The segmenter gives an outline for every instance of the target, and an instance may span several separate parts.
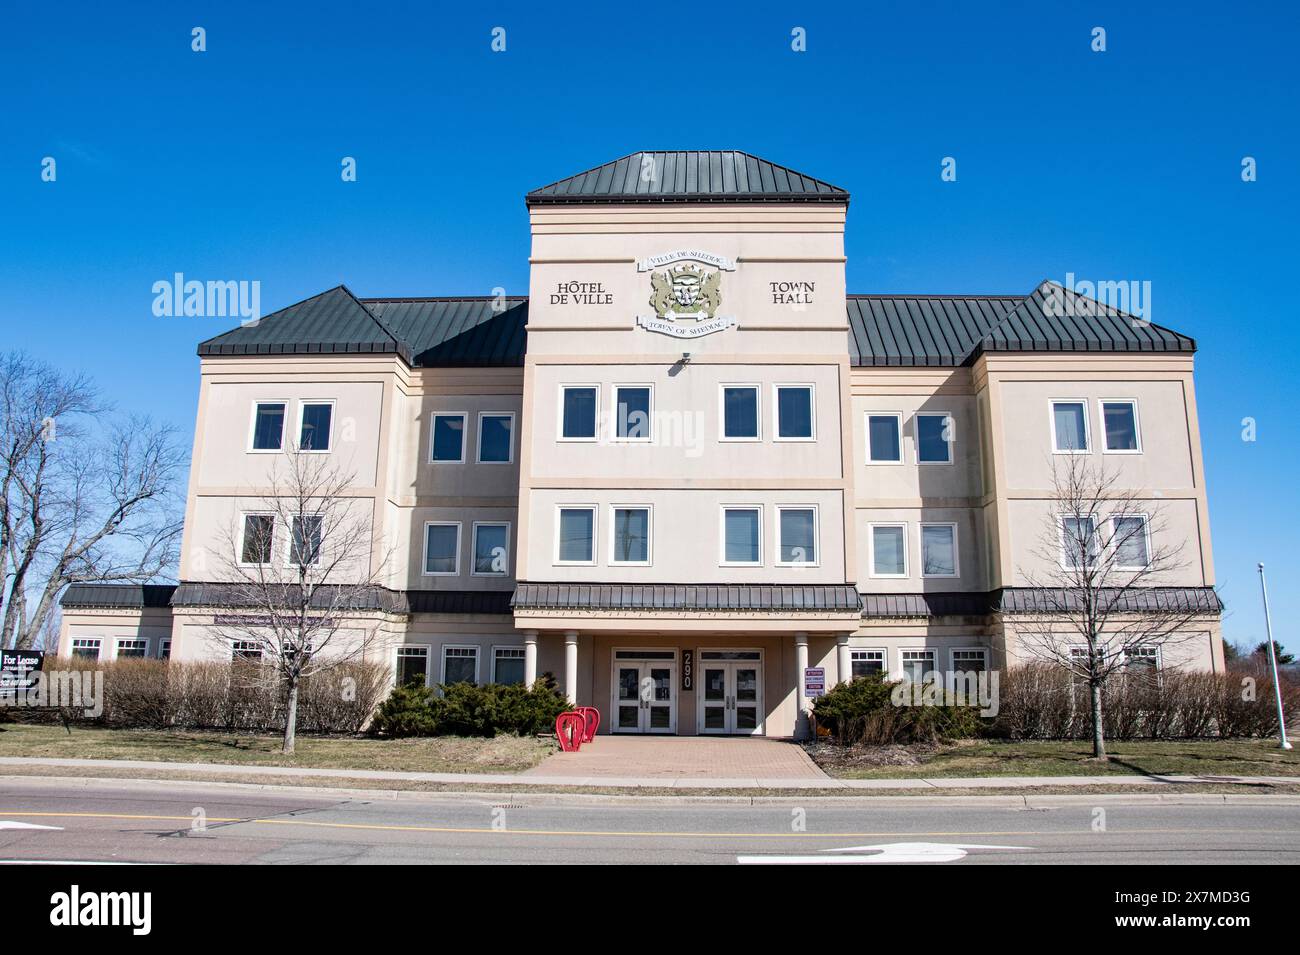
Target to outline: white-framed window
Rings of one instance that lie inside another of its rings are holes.
[[[921,576],[933,578],[954,578],[959,576],[958,537],[957,524],[952,522],[934,523],[927,522],[919,524],[921,562]]]
[[[901,649],[900,654],[901,671],[904,679],[917,684],[924,682],[936,669],[936,652],[932,649]]]
[[[432,415],[430,436],[430,463],[465,463],[466,420],[466,414],[462,412],[439,412]]]
[[[793,566],[814,567],[819,565],[819,527],[817,505],[776,505],[777,540],[777,566]]]
[[[1136,677],[1142,678],[1153,683],[1158,683],[1161,666],[1160,646],[1156,645],[1129,647],[1124,649],[1124,661],[1126,675],[1131,678]]]
[[[324,453],[330,451],[332,444],[332,431],[335,403],[332,399],[326,400],[313,399],[300,402],[299,406],[298,449],[305,452]]]
[[[941,464],[951,464],[953,460],[953,447],[955,443],[955,424],[952,415],[946,412],[916,413],[914,421],[917,462],[922,465]]]
[[[473,562],[471,576],[507,576],[510,571],[510,522],[473,522]]]
[[[396,686],[405,686],[412,683],[422,686],[429,685],[429,647],[416,645],[397,646],[394,671]]]
[[[1072,454],[1088,453],[1090,447],[1087,403],[1086,399],[1053,399],[1050,403],[1050,416],[1053,439],[1053,453]]]
[[[613,387],[613,429],[612,438],[617,441],[630,442],[638,441],[647,442],[652,441],[653,419],[653,386],[649,384],[620,384]]]
[[[721,506],[720,547],[720,566],[762,566],[762,507],[758,505],[729,504]]]
[[[761,440],[761,387],[756,384],[720,384],[719,432],[721,441],[741,442]]]
[[[647,504],[611,505],[610,536],[610,563],[617,565],[634,565],[649,566],[652,562],[652,506]]]
[[[282,449],[284,431],[288,402],[284,400],[266,400],[253,402],[250,427],[249,452],[277,452]]]
[[[248,566],[268,564],[272,563],[274,551],[274,516],[268,514],[248,513],[243,515],[243,524],[239,564]]]
[[[951,651],[951,667],[954,672],[964,673],[977,672],[985,672],[988,668],[988,651],[984,648],[956,648]]]
[[[128,658],[143,658],[147,656],[147,640],[136,638],[119,638],[116,642],[116,655],[117,659]]]
[[[158,655],[159,659],[170,659],[172,642],[171,638],[164,638],[159,641]]]
[[[252,641],[234,640],[232,644],[232,661],[259,662],[263,659],[263,648],[259,643]]]
[[[448,685],[464,682],[477,684],[479,680],[478,670],[479,658],[479,648],[475,646],[444,645],[442,652],[442,663],[441,684]]]
[[[874,674],[884,674],[886,670],[886,651],[882,649],[850,649],[850,672],[849,679],[854,680]]]
[[[96,660],[100,658],[101,638],[74,638],[71,643],[71,655],[75,657]]]
[[[558,439],[562,441],[596,441],[598,437],[599,386],[595,384],[566,384],[560,386],[560,407]]]
[[[1137,399],[1101,399],[1099,403],[1103,440],[1103,452],[1115,454],[1136,454],[1142,451]]]
[[[288,563],[292,566],[308,566],[318,564],[321,558],[323,525],[323,515],[302,515],[292,517]]]
[[[525,681],[525,648],[516,646],[493,646],[492,683],[507,685],[522,685]]]
[[[555,555],[554,564],[559,565],[594,565],[597,522],[597,505],[567,504],[557,506]]]
[[[774,441],[813,441],[816,437],[815,388],[813,384],[790,383],[773,385],[773,398],[775,428]]]
[[[906,523],[872,523],[868,525],[869,541],[869,576],[876,578],[906,578],[908,574],[906,535]]]
[[[902,464],[903,458],[901,433],[902,427],[902,414],[895,412],[874,412],[868,411],[866,417],[867,464]]]
[[[456,576],[460,573],[459,569],[461,522],[445,521],[425,522],[424,537],[424,563],[422,572],[424,576]]]
[[[1115,549],[1115,569],[1132,571],[1145,570],[1150,562],[1150,537],[1148,516],[1144,514],[1133,514],[1112,517],[1112,543]]]
[[[513,460],[513,437],[515,416],[514,412],[481,412],[478,416],[478,446],[477,462],[481,464],[510,464]]]
[[[1095,562],[1099,554],[1099,543],[1097,537],[1097,531],[1093,518],[1084,516],[1063,516],[1061,520],[1062,550],[1061,565],[1064,569],[1077,570],[1090,566]]]

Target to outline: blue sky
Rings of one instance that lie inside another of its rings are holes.
[[[1269,564],[1276,637],[1298,650],[1297,441],[1286,395],[1293,391],[1298,141],[1295,104],[1300,17],[1293,3],[937,3],[822,5],[622,5],[603,13],[549,12],[539,4],[313,3],[293,12],[268,3],[8,4],[0,19],[0,281],[5,346],[91,372],[121,409],[147,412],[192,432],[197,383],[196,343],[229,327],[228,320],[153,317],[151,284],[181,271],[191,278],[260,280],[265,312],[345,281],[359,295],[526,293],[528,237],[526,190],[640,148],[740,148],[849,188],[849,291],[1025,293],[1044,277],[1151,281],[1153,318],[1198,339],[1197,385],[1218,580],[1229,606],[1228,638],[1262,640],[1256,561]],[[357,158],[357,182],[340,181],[341,157]],[[1242,157],[1256,157],[1259,181],[1241,182]],[[940,181],[942,157],[957,159],[957,182]],[[191,51],[192,27],[206,28],[208,52]],[[790,50],[792,28],[807,29],[807,53]],[[44,156],[57,159],[57,182],[40,181]],[[1106,28],[1107,52],[1091,52],[1091,30]],[[506,52],[489,49],[494,26],[506,28]],[[1244,417],[1256,419],[1257,441],[1241,440]]]

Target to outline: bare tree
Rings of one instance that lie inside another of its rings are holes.
[[[223,589],[221,603],[239,612],[218,617],[209,637],[225,652],[258,661],[258,665],[240,668],[242,676],[282,695],[286,706],[282,752],[295,751],[298,698],[303,679],[364,658],[374,640],[377,624],[359,625],[366,612],[382,608],[386,590],[381,582],[391,554],[381,553],[367,509],[371,501],[353,495],[354,476],[333,465],[326,456],[287,448],[271,468],[266,493],[253,513],[247,513],[221,536],[218,573]]]
[[[1094,758],[1104,760],[1103,689],[1115,677],[1131,678],[1149,669],[1152,654],[1188,638],[1187,626],[1205,614],[1204,609],[1170,594],[1167,586],[1181,566],[1185,541],[1176,539],[1162,507],[1120,484],[1118,471],[1091,463],[1086,455],[1069,455],[1054,459],[1052,510],[1046,518],[1034,554],[1038,565],[1030,570],[1021,569],[1021,577],[1036,591],[1033,613],[1015,621],[1024,648],[1035,658],[1063,665],[1089,692]]]
[[[140,417],[112,420],[85,376],[64,374],[19,354],[0,356],[0,571],[4,572],[2,645],[29,648],[43,631],[63,587],[78,582],[144,582],[161,576],[176,563],[181,527],[177,481],[184,459],[171,428]]]

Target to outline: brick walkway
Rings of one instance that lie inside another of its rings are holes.
[[[785,740],[761,738],[666,737],[601,735],[575,753],[556,753],[522,775],[606,780],[634,778],[645,780],[762,778],[767,779],[827,779],[799,745]]]

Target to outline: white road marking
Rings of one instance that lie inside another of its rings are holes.
[[[1027,851],[1028,847],[973,844],[953,844],[914,842],[848,847],[824,850],[823,853],[858,853],[841,855],[827,854],[796,856],[737,856],[738,863],[748,865],[828,865],[902,863],[933,863],[959,861],[967,856],[969,850],[994,850]],[[866,856],[860,853],[875,853]]]
[[[62,827],[41,825],[8,820],[0,820],[0,830],[51,830],[62,831]]]

